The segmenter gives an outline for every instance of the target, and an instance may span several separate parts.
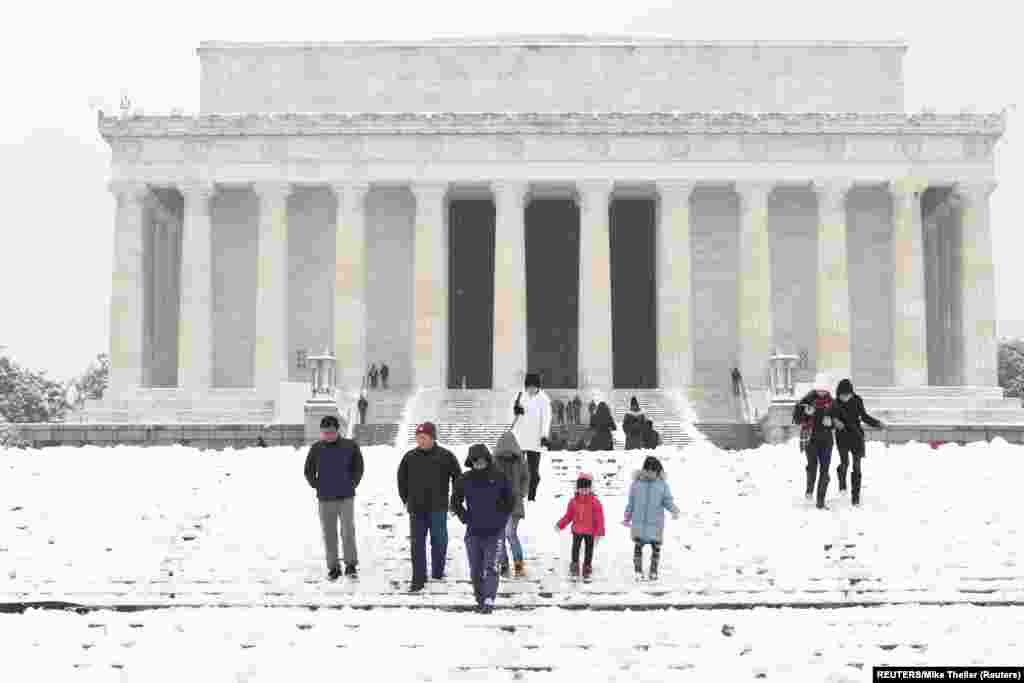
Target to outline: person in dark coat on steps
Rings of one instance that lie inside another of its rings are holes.
[[[499,577],[496,565],[498,546],[506,530],[509,518],[515,506],[514,494],[510,482],[495,466],[492,456],[485,445],[477,444],[470,447],[468,459],[472,469],[456,483],[452,499],[452,507],[456,515],[466,526],[465,542],[475,596],[479,611],[486,614],[493,610],[499,583]]]
[[[801,450],[806,454],[806,485],[805,496],[809,501],[814,494],[815,482],[817,477],[817,493],[816,508],[826,510],[825,499],[829,478],[829,468],[833,444],[833,429],[834,405],[828,380],[822,373],[815,378],[814,389],[794,405],[793,422],[801,425],[800,438]]]
[[[309,485],[317,491],[318,508],[325,548],[329,580],[337,580],[341,574],[338,557],[338,525],[340,519],[342,547],[346,576],[356,577],[358,561],[354,520],[354,497],[364,471],[364,461],[358,443],[339,436],[338,431],[340,424],[336,416],[327,415],[320,421],[321,439],[311,447],[305,460],[304,475]]]
[[[360,424],[366,424],[366,414],[368,406],[368,402],[366,398],[365,394],[361,394],[359,399],[357,403],[357,407],[360,415]]]
[[[862,421],[875,429],[885,429],[884,423],[869,415],[865,410],[862,398],[854,392],[853,384],[848,378],[840,381],[836,390],[837,401],[834,405],[836,424],[836,445],[840,458],[840,463],[837,469],[840,493],[846,490],[846,475],[849,468],[849,455],[853,455],[853,466],[851,476],[851,503],[859,507],[862,476],[861,461],[865,453],[865,439]]]
[[[423,589],[426,582],[426,538],[429,531],[431,546],[431,576],[435,581],[444,579],[448,539],[447,521],[450,499],[449,483],[456,484],[462,475],[459,463],[453,454],[436,443],[436,428],[432,422],[424,422],[416,428],[416,448],[406,453],[399,466],[397,474],[397,483],[400,498],[410,516],[410,545],[412,569],[411,591],[415,592]]]
[[[630,399],[630,409],[623,418],[622,428],[626,435],[626,450],[642,449],[646,447],[644,436],[647,428],[647,420],[645,415],[640,409],[638,401],[635,396]]]
[[[602,401],[598,405],[593,415],[590,420],[590,426],[593,433],[590,444],[589,450],[594,451],[609,451],[614,450],[612,434],[616,429],[616,425],[607,404]]]

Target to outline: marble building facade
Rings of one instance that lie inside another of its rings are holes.
[[[113,151],[110,187],[117,201],[111,325],[111,398],[144,398],[156,391],[198,401],[236,392],[277,401],[283,384],[307,379],[296,354],[333,348],[343,388],[357,391],[369,362],[386,359],[396,382],[415,387],[454,387],[450,363],[449,219],[453,202],[493,201],[493,278],[490,388],[517,387],[529,361],[528,296],[545,296],[526,281],[525,211],[531,202],[564,199],[578,206],[577,385],[612,388],[615,364],[610,210],[617,201],[653,202],[653,354],[656,371],[651,386],[700,394],[726,386],[730,368],[739,368],[754,395],[765,392],[768,359],[775,351],[804,354],[807,371],[822,370],[872,387],[996,386],[995,302],[989,200],[995,185],[993,153],[1006,125],[1002,114],[905,114],[901,43],[704,43],[628,37],[549,36],[373,43],[204,43],[199,47],[201,103],[198,115],[99,115],[98,129]]]

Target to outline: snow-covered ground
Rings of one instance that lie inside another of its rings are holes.
[[[232,680],[230,672],[260,674],[251,680],[282,680],[274,673],[356,666],[414,681],[412,671],[425,671],[434,680],[501,680],[516,675],[550,681],[551,672],[598,671],[597,680],[705,679],[723,666],[738,666],[736,681],[789,670],[785,680],[866,680],[865,667],[880,663],[1002,663],[1021,660],[1024,607],[965,604],[1024,604],[1024,518],[1020,513],[1024,448],[997,442],[967,446],[869,445],[860,510],[836,492],[834,468],[829,511],[818,511],[803,498],[803,458],[792,444],[726,454],[704,443],[682,451],[660,449],[682,518],[668,521],[659,583],[634,583],[628,530],[620,525],[630,476],[648,452],[545,453],[538,502],[529,505],[520,531],[528,559],[529,580],[502,582],[498,612],[488,617],[456,611],[472,605],[460,523],[450,518],[448,581],[428,584],[427,595],[407,595],[401,585],[409,576],[407,521],[396,494],[395,472],[401,453],[386,447],[365,448],[366,474],[357,499],[361,580],[326,582],[313,494],[301,476],[305,452],[286,447],[205,453],[182,447],[0,451],[0,603],[68,602],[85,605],[234,606],[227,610],[180,608],[132,613],[35,611],[0,616],[0,643],[16,643],[20,659],[107,681],[217,664],[203,680]],[[592,472],[607,515],[609,536],[597,546],[594,583],[579,586],[565,580],[571,535],[554,531],[580,470]],[[794,610],[770,606],[875,604],[887,607]],[[197,661],[170,661],[182,651],[197,652]],[[583,607],[650,611],[575,611]],[[738,611],[729,608],[751,604],[770,608]],[[340,607],[313,612],[298,606]]]

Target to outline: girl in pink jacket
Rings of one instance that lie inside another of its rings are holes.
[[[592,475],[581,472],[576,483],[576,494],[569,502],[566,513],[556,524],[556,529],[560,531],[571,522],[573,537],[570,575],[574,577],[579,575],[579,556],[581,544],[585,546],[583,572],[583,579],[589,579],[592,574],[592,565],[593,551],[596,540],[605,535],[605,527],[603,509],[599,499],[592,493]]]

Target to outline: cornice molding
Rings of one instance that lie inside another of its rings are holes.
[[[125,117],[106,116],[101,112],[98,118],[98,129],[104,139],[227,137],[255,136],[466,135],[762,135],[794,134],[907,136],[912,138],[908,144],[916,144],[916,136],[958,135],[1000,138],[1006,130],[1006,114],[887,114],[853,113],[838,114],[806,113],[802,114],[772,113],[757,114],[692,112],[659,113],[341,113],[135,116]]]

